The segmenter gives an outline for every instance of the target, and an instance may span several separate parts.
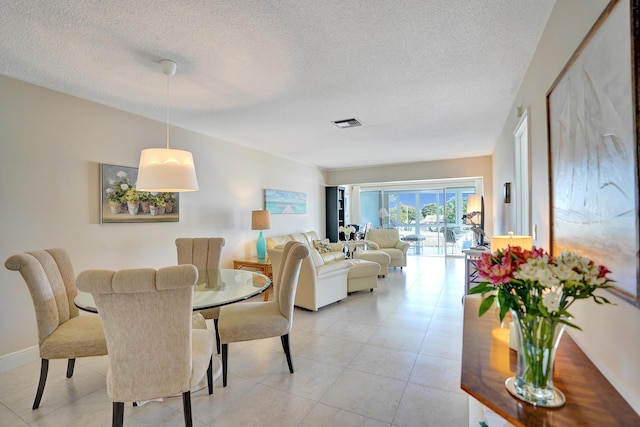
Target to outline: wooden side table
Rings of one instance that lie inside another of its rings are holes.
[[[257,258],[251,258],[253,259],[233,260],[233,268],[237,270],[244,270],[255,271],[260,272],[265,275],[271,280],[271,284],[269,288],[264,292],[264,301],[268,301],[269,297],[269,290],[273,288],[273,282],[272,265],[269,259],[261,260]]]

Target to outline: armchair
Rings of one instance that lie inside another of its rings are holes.
[[[387,253],[390,257],[389,267],[399,267],[402,269],[406,264],[406,256],[410,244],[401,240],[397,229],[370,229],[367,233],[365,238],[369,249],[382,251]]]

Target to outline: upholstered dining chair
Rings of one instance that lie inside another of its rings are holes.
[[[20,272],[30,292],[34,307],[37,321],[39,351],[41,359],[41,366],[39,383],[32,409],[37,409],[41,401],[47,377],[50,359],[68,359],[66,377],[71,378],[74,371],[75,359],[81,357],[102,356],[107,354],[107,347],[101,321],[97,315],[80,316],[78,310],[73,301],[78,292],[76,286],[74,270],[68,253],[63,249],[38,250],[12,256],[6,260],[5,267],[10,270]]]
[[[222,359],[223,387],[227,386],[228,356],[228,345],[233,342],[239,342],[280,336],[283,349],[285,353],[290,373],[294,372],[289,343],[289,335],[293,321],[294,302],[299,273],[303,259],[309,256],[309,248],[301,243],[290,241],[284,246],[283,261],[280,267],[277,281],[274,287],[274,298],[269,301],[238,303],[222,307],[220,313],[218,329],[222,346]]]
[[[203,272],[207,270],[219,269],[222,250],[225,244],[225,238],[177,238],[175,242],[177,251],[178,264],[192,264],[196,266],[199,271]],[[220,341],[218,333],[218,321],[220,308],[217,307],[199,311],[207,319],[213,319],[216,339],[216,345],[217,353],[220,354]]]
[[[122,426],[124,415],[124,402],[135,402],[182,394],[185,425],[192,426],[190,390],[207,375],[209,395],[213,392],[213,335],[209,330],[192,328],[192,304],[193,288],[198,278],[198,271],[194,265],[177,265],[156,270],[147,268],[115,271],[103,270],[89,270],[81,272],[77,279],[78,289],[93,294],[97,310],[103,322],[110,364],[107,374],[107,392],[113,403],[113,426]],[[215,357],[218,373],[220,361]]]

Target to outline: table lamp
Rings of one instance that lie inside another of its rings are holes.
[[[490,249],[492,253],[498,250],[506,249],[509,246],[518,246],[524,249],[530,250],[532,247],[532,236],[514,235],[513,232],[509,232],[508,235],[499,235],[491,237],[491,249]]]
[[[257,256],[259,260],[264,260],[266,257],[266,242],[263,236],[262,230],[270,229],[270,212],[267,210],[253,210],[252,213],[252,230],[260,230],[256,246]]]

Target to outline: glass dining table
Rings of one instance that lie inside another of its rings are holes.
[[[266,276],[257,272],[243,270],[225,269],[215,269],[213,270],[199,270],[198,280],[195,285],[192,303],[194,311],[222,306],[249,299],[264,292],[271,284],[271,280]],[[79,292],[74,299],[74,303],[79,309],[89,312],[98,313],[92,294],[85,292]]]

